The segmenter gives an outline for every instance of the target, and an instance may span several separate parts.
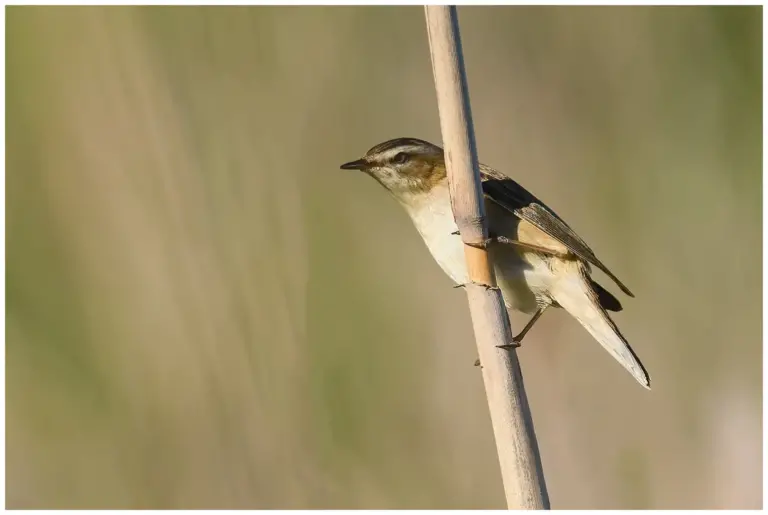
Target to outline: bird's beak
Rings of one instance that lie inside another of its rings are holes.
[[[369,167],[369,163],[363,159],[359,159],[357,160],[342,164],[340,167],[341,169],[350,170],[363,170]]]

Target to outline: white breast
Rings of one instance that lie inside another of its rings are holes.
[[[468,280],[462,241],[460,236],[452,234],[458,231],[451,208],[447,184],[433,188],[431,192],[419,196],[417,200],[402,203],[410,215],[416,228],[423,238],[433,257],[449,277],[458,284],[465,284]]]
[[[451,208],[448,184],[436,187],[429,193],[420,195],[416,198],[404,199],[403,204],[434,258],[448,276],[457,284],[465,284],[468,280],[463,244],[460,236],[451,234],[458,231]],[[529,313],[534,312],[537,307],[535,296],[529,286],[529,282],[537,286],[542,279],[534,270],[517,252],[515,247],[503,246],[495,246],[493,252],[497,281],[502,290],[507,307]],[[515,228],[507,226],[516,222],[515,217],[510,215],[501,216],[492,208],[489,213],[491,230],[513,238],[515,234]],[[539,266],[535,270],[542,270]]]

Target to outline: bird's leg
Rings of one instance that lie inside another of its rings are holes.
[[[511,239],[504,236],[489,233],[489,238],[484,241],[481,247],[486,247],[491,243],[496,243],[514,245],[533,251],[549,255],[561,255],[557,252],[537,245],[525,243],[518,240]],[[502,349],[508,349],[520,347],[523,338],[545,311],[548,306],[538,309],[531,319],[519,334],[512,338],[512,343],[496,346]],[[478,359],[474,362],[474,366],[481,366],[480,360]],[[452,235],[461,235],[459,230],[452,232]],[[466,285],[460,284],[453,287],[460,288]]]
[[[508,344],[496,346],[499,348],[504,349],[508,349],[520,347],[524,337],[527,333],[541,316],[547,308],[549,306],[545,306],[539,308],[527,324],[517,336],[513,337],[512,342]]]
[[[558,256],[562,253],[544,247],[533,244],[521,242],[521,241],[509,238],[505,236],[497,235],[489,232],[489,237],[482,244],[477,246],[484,248],[493,243],[497,243],[516,246],[536,252],[548,255]],[[456,231],[451,234],[454,235],[459,235],[460,231]]]
[[[562,254],[558,252],[535,244],[526,243],[499,235],[491,235],[488,241],[502,244],[513,245],[532,251],[548,255],[558,256]]]
[[[517,348],[521,346],[522,339],[549,306],[548,305],[538,309],[531,319],[519,334],[513,338],[511,344],[501,345],[497,346],[497,348],[506,349]],[[479,359],[474,362],[474,366],[481,366],[481,363]]]

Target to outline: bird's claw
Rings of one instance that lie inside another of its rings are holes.
[[[514,338],[511,343],[507,344],[499,345],[495,346],[500,349],[507,350],[519,348],[521,347],[521,342]],[[474,362],[474,366],[480,366],[482,369],[482,366],[479,358]]]
[[[513,339],[511,343],[507,344],[499,345],[496,346],[497,348],[507,350],[519,348],[521,347],[521,342],[517,341],[518,340]]]
[[[479,243],[465,243],[468,245],[477,248],[481,249],[485,249],[492,243],[496,241],[496,236],[492,236]],[[460,235],[460,231],[457,230],[451,233],[451,235]]]

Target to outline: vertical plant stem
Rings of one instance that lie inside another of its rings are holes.
[[[493,427],[508,509],[549,509],[549,502],[537,443],[516,350],[501,350],[496,347],[511,342],[512,338],[508,315],[500,291],[497,287],[489,256],[484,244],[488,234],[469,99],[468,89],[463,60],[456,6],[425,6],[427,26],[453,212],[463,240],[470,283],[466,285],[471,315]]]

